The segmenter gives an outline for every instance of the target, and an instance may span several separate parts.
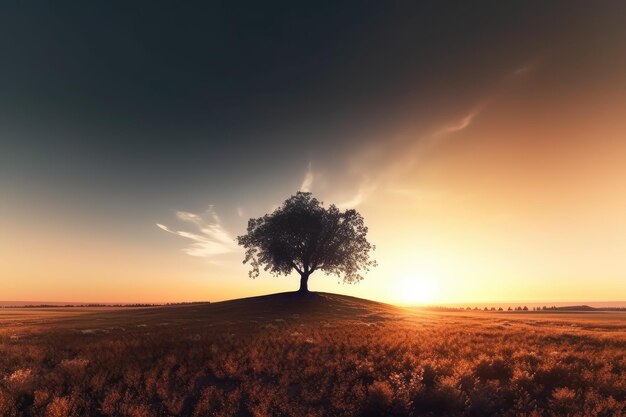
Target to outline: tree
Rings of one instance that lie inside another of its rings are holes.
[[[369,258],[370,251],[376,248],[365,239],[369,229],[365,226],[363,217],[354,209],[340,211],[334,204],[326,208],[308,192],[299,192],[287,200],[272,213],[256,219],[249,220],[246,234],[237,238],[239,244],[245,248],[245,257],[243,263],[251,263],[250,277],[255,278],[259,276],[261,266],[274,275],[288,275],[294,270],[301,275],[299,293],[308,293],[308,280],[311,274],[318,270],[339,276],[343,275],[343,281],[347,283],[356,283],[363,279],[359,272],[363,270],[367,271],[377,263]]]

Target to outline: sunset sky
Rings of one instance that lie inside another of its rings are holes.
[[[298,190],[310,191],[323,202],[357,210],[365,217],[378,266],[359,284],[348,286],[318,272],[311,277],[309,288],[398,303],[431,303],[533,301],[626,301],[626,1],[502,2],[356,2],[352,4],[234,2],[188,5],[149,1],[124,8],[91,2],[45,3],[37,7],[14,1],[0,8],[0,300],[119,302],[213,301],[297,289],[297,276],[248,278],[243,252],[233,240],[245,231],[248,218],[266,214]]]

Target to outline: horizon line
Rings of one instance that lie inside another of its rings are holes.
[[[532,305],[550,305],[562,304],[574,306],[596,304],[603,304],[604,307],[613,307],[612,303],[617,304],[614,307],[621,307],[626,306],[626,300],[531,300],[481,301],[465,301],[413,303],[386,301],[367,299],[368,300],[404,307],[459,307],[476,306],[480,305],[485,306],[496,306],[525,304]],[[46,300],[0,300],[0,308],[13,307],[52,305],[60,307],[65,306],[77,306],[100,305],[105,306],[146,305],[163,306],[169,304],[202,303],[214,303],[241,299],[259,296],[270,295],[271,293],[266,294],[260,294],[243,297],[231,298],[213,301],[209,300],[153,301],[102,301],[98,302],[92,301],[68,301]],[[346,295],[352,297],[356,296],[337,293],[337,295]]]

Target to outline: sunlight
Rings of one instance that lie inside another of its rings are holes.
[[[427,304],[432,303],[437,299],[439,292],[437,280],[430,276],[423,275],[421,276],[408,277],[401,280],[396,287],[396,296],[399,303],[406,304]]]

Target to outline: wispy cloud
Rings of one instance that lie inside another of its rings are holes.
[[[410,124],[402,128],[385,141],[377,141],[353,154],[347,164],[350,172],[357,180],[355,185],[356,191],[351,197],[337,206],[346,207],[355,207],[365,202],[374,194],[382,190],[391,192],[418,201],[423,201],[427,197],[420,191],[409,191],[405,189],[399,193],[396,185],[405,181],[428,154],[432,150],[450,141],[474,124],[481,114],[488,110],[491,105],[498,100],[521,78],[525,77],[535,69],[537,61],[531,61],[506,74],[495,83],[493,91],[484,93],[484,97],[468,108],[466,113],[449,119],[426,130]]]
[[[436,132],[433,136],[436,137],[461,131],[465,129],[470,126],[476,117],[484,110],[485,104],[481,103],[460,119],[451,121],[451,122]]]
[[[308,168],[302,183],[300,187],[300,191],[305,192],[310,192],[313,184],[314,178],[314,176],[312,168],[312,164],[309,162]]]
[[[538,58],[536,58],[532,60],[517,68],[513,71],[511,72],[511,76],[517,77],[521,76],[525,76],[529,73],[534,70],[537,65]]]
[[[356,185],[356,192],[346,200],[336,205],[340,208],[355,208],[368,200],[374,194],[382,188],[399,195],[409,196],[414,193],[405,191],[397,193],[397,188],[392,190],[388,189],[396,186],[398,179],[406,178],[423,156],[432,148],[439,146],[447,140],[450,135],[463,130],[469,126],[485,107],[485,103],[480,103],[460,119],[453,119],[442,127],[428,133],[416,134],[409,129],[398,136],[393,142],[393,146],[387,148],[396,150],[391,152],[381,152],[377,144],[365,149],[354,155],[349,163],[353,174],[359,175],[361,178]],[[373,172],[372,167],[378,167]]]
[[[354,208],[358,206],[363,203],[370,194],[377,188],[377,184],[372,182],[367,179],[363,179],[359,185],[356,193],[349,199],[338,204],[337,203],[337,207],[341,209]]]
[[[194,241],[182,250],[191,256],[210,258],[215,256],[234,252],[237,248],[234,239],[229,232],[225,230],[219,218],[211,205],[204,215],[198,215],[190,212],[178,211],[176,214],[180,220],[194,226],[196,230],[193,232],[178,230],[174,230],[162,224],[157,223],[156,226],[163,230],[190,240]],[[204,219],[209,217],[209,221]]]

